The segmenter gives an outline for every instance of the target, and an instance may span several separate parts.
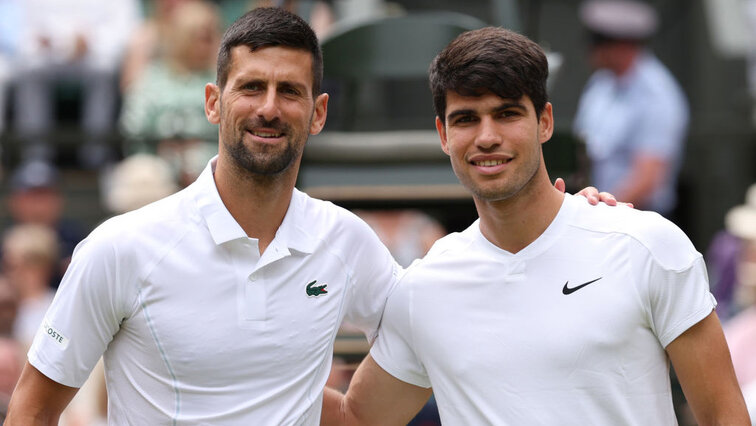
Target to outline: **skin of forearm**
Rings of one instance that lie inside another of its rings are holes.
[[[326,387],[324,390],[323,400],[323,404],[320,422],[321,426],[341,426],[347,424],[345,405],[345,399],[343,394],[337,390]]]
[[[11,403],[8,410],[8,414],[3,425],[6,426],[57,426],[59,423],[59,419],[60,415],[56,415],[42,410],[36,410],[31,407],[25,407]]]

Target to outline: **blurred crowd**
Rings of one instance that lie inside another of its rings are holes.
[[[239,2],[234,17],[222,0],[0,0],[0,135],[12,134],[19,143],[19,159],[5,175],[8,196],[4,201],[10,221],[0,240],[0,411],[4,411],[28,349],[76,246],[90,230],[62,215],[66,201],[62,192],[56,140],[56,97],[71,89],[79,93],[81,142],[77,146],[76,167],[96,171],[101,180],[103,205],[110,214],[124,213],[168,195],[191,183],[217,151],[217,129],[206,120],[203,99],[205,83],[214,81],[217,46],[225,26],[246,9],[258,6],[284,6],[306,18],[320,38],[326,36],[338,18],[332,1],[254,0]],[[587,2],[580,10],[580,19],[586,29],[591,66],[595,69],[579,100],[574,132],[584,142],[592,167],[592,182],[602,190],[614,193],[617,198],[675,219],[675,187],[683,153],[689,118],[687,98],[673,76],[646,46],[660,24],[658,15],[648,6],[610,11]],[[705,252],[720,318],[724,324],[737,375],[752,409],[756,406],[756,183],[746,193],[744,204],[733,208],[723,220],[723,229]],[[404,267],[423,255],[446,230],[437,220],[418,210],[359,211]],[[96,371],[65,416],[66,425],[86,425],[104,423],[105,395],[101,372]],[[331,385],[343,388],[349,381],[343,359],[335,362]],[[378,1],[357,1],[360,14]]]

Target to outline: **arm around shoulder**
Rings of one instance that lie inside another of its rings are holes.
[[[53,381],[27,362],[11,398],[8,414],[4,424],[8,426],[32,425],[47,426],[58,425],[60,415],[79,389],[66,386]]]
[[[736,379],[726,341],[718,317],[714,311],[706,317],[683,333],[669,344],[666,349],[686,397],[699,424],[703,426],[710,425],[751,425],[744,400]]]
[[[418,413],[433,392],[430,388],[423,388],[402,381],[394,377],[384,370],[368,355],[363,361],[354,376],[346,395],[342,395],[333,389],[326,389],[324,394],[323,411],[321,419],[321,425],[329,426],[342,425],[406,425]]]

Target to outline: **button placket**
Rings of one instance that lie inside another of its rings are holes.
[[[244,264],[247,271],[252,271],[247,273],[243,288],[243,318],[247,321],[261,321],[266,319],[267,315],[267,294],[263,271],[259,268],[260,259],[258,246],[256,240],[248,239],[242,243],[245,250],[244,257],[245,261]]]

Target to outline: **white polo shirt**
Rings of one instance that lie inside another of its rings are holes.
[[[103,352],[109,400],[109,425],[318,425],[320,415],[322,390],[329,373],[334,339],[342,319],[350,321],[373,339],[390,289],[400,269],[369,227],[350,212],[295,190],[288,210],[276,236],[260,258],[256,240],[249,239],[221,202],[212,175],[213,160],[194,184],[175,195],[103,223],[78,246],[55,299],[29,353],[30,363],[51,379],[68,386],[80,387]]]
[[[410,266],[390,296],[379,333],[370,353],[381,367],[399,379],[421,387],[433,387],[443,425],[676,425],[671,396],[668,361],[664,348],[679,335],[711,313],[716,303],[709,292],[703,259],[680,229],[657,214],[621,207],[589,206],[583,197],[567,195],[557,217],[537,240],[514,255],[490,243],[480,232],[477,221],[465,231],[439,240],[424,259]]]

